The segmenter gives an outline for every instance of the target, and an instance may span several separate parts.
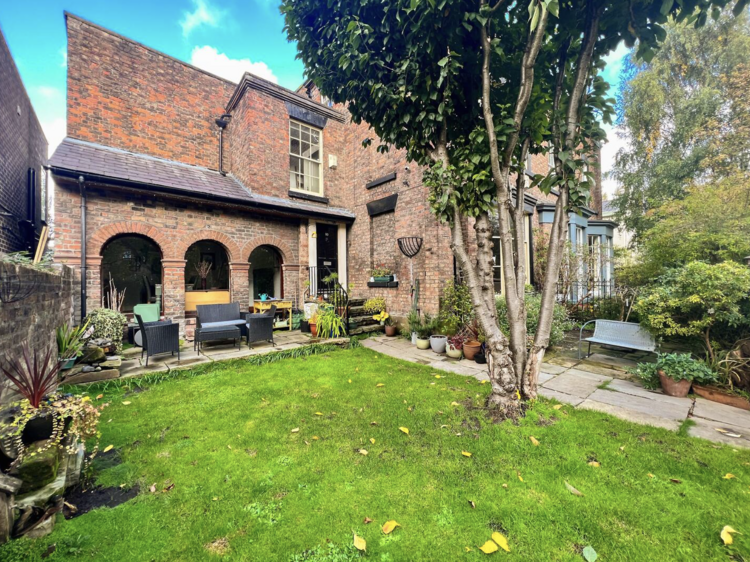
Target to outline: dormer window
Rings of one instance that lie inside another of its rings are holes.
[[[323,195],[322,182],[322,131],[293,120],[290,123],[290,191],[300,191],[317,195]]]

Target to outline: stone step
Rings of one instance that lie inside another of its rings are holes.
[[[349,317],[349,322],[350,326],[353,325],[364,325],[379,324],[379,322],[373,319],[373,317],[369,315],[361,316]]]
[[[384,332],[384,327],[378,323],[374,324],[365,326],[358,326],[360,327],[350,329],[349,334],[351,336],[365,333],[380,332]]]

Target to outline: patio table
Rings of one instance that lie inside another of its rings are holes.
[[[291,300],[279,299],[269,299],[265,300],[258,299],[254,299],[253,304],[253,312],[260,313],[267,311],[274,305],[276,306],[277,310],[282,310],[288,312],[288,319],[289,331],[292,331],[292,313],[293,303]]]

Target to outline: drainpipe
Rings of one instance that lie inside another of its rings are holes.
[[[81,198],[81,202],[80,206],[81,210],[81,320],[85,319],[87,313],[86,308],[87,293],[86,284],[87,273],[86,258],[86,204],[85,181],[84,176],[79,176],[78,181]]]
[[[218,170],[222,175],[226,175],[226,172],[223,171],[223,132],[229,123],[231,119],[231,114],[223,114],[220,118],[216,119],[215,122],[219,128],[219,157]]]

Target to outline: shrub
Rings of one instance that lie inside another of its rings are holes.
[[[716,327],[740,328],[749,324],[749,319],[742,312],[741,305],[750,291],[750,269],[730,261],[713,265],[700,262],[691,262],[681,268],[669,270],[646,290],[634,307],[639,316],[642,324],[657,336],[673,336],[701,337],[712,362],[715,357],[711,340],[711,331]]]
[[[553,319],[551,328],[549,345],[552,346],[558,345],[564,338],[566,332],[572,330],[575,326],[574,322],[569,318],[568,313],[565,307],[555,302],[553,312]],[[541,307],[541,294],[529,293],[526,296],[527,322],[527,338],[530,344],[534,338],[538,324],[539,314]],[[508,337],[510,332],[508,318],[507,307],[504,296],[498,295],[496,298],[496,302],[498,321],[501,331]]]
[[[93,339],[103,338],[111,340],[114,344],[116,353],[121,353],[122,347],[123,326],[127,323],[126,317],[121,313],[110,309],[100,308],[91,312],[85,319],[85,323],[93,327],[94,331],[92,337]]]
[[[369,314],[376,314],[386,310],[386,300],[382,297],[374,297],[367,300],[364,304],[364,311]]]
[[[474,310],[468,286],[451,281],[445,285],[440,302],[440,309],[439,316],[441,321],[445,326],[457,329],[470,323],[474,317]]]
[[[342,337],[346,331],[343,319],[338,315],[333,307],[329,306],[324,306],[319,309],[317,317],[317,336],[323,338],[335,338]]]
[[[692,358],[691,354],[683,353],[670,353],[668,354],[659,354],[656,363],[639,363],[636,368],[630,371],[641,379],[646,388],[655,389],[660,387],[659,371],[676,381],[688,380],[703,384],[709,384],[716,381],[716,374],[705,364]]]

